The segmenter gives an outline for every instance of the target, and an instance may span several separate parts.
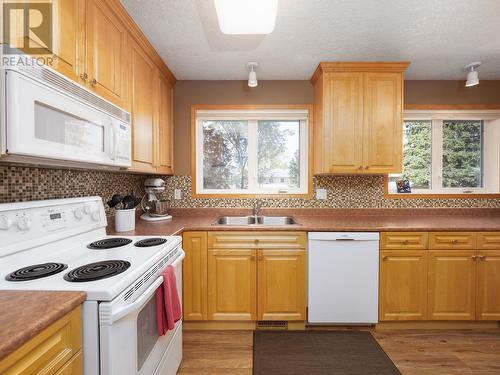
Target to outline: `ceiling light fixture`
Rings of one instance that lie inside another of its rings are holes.
[[[256,72],[258,65],[258,63],[254,62],[250,62],[246,65],[248,72],[249,70],[248,85],[248,86],[253,88],[258,86],[258,82]]]
[[[466,81],[465,86],[468,87],[474,86],[478,84],[479,84],[479,80],[477,68],[481,65],[481,62],[474,62],[469,64],[464,67],[464,70],[468,72]]]
[[[214,0],[219,26],[223,34],[239,35],[244,34],[269,34],[274,30],[277,13],[278,4],[278,0]]]

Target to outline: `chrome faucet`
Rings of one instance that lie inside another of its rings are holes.
[[[256,200],[254,204],[253,211],[253,216],[257,217],[259,214],[261,208],[263,204],[263,201],[261,200]]]

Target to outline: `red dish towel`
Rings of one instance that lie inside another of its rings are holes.
[[[181,319],[182,314],[179,297],[177,291],[175,269],[170,265],[162,272],[163,282],[156,291],[157,321],[158,336],[162,336],[166,334],[168,330],[172,330],[175,326],[175,323]]]

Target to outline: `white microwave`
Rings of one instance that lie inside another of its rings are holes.
[[[117,169],[131,167],[131,137],[130,114],[60,74],[44,66],[35,67],[4,67],[1,71],[0,85],[1,89],[0,150],[0,161],[29,164],[56,166]],[[28,62],[30,57],[22,57]]]

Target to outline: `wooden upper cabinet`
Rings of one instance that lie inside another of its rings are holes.
[[[402,147],[403,73],[410,63],[404,62],[371,63],[349,62],[326,62],[319,65],[311,80],[315,87],[314,94],[314,174],[333,173],[365,174],[374,173],[399,173],[402,168]]]
[[[85,18],[86,0],[53,0],[53,7],[54,16],[53,21],[53,46],[52,51],[55,58],[53,66],[56,70],[75,82],[85,84],[85,41],[86,37],[85,30]]]
[[[402,171],[402,133],[403,121],[402,116],[403,102],[403,78],[402,73],[387,73],[372,72],[364,74],[364,112],[363,149],[363,166],[368,173],[390,173]]]
[[[156,151],[154,142],[156,122],[157,120],[156,113],[157,97],[156,72],[155,67],[151,61],[146,56],[140,46],[132,41],[130,58],[131,64],[131,76],[132,120],[133,135],[132,140],[132,158],[133,164],[132,169],[136,169],[147,172],[156,172],[155,155]]]
[[[159,88],[158,89],[158,126],[157,149],[158,153],[157,158],[157,172],[163,174],[173,174],[173,91],[172,86],[168,80],[160,74],[158,81]]]
[[[126,80],[126,70],[127,30],[120,20],[102,0],[87,0],[87,12],[86,16],[87,22],[87,70],[89,87],[98,94],[109,100],[119,106],[124,108],[125,102]]]
[[[353,172],[359,170],[362,166],[363,149],[361,141],[363,132],[363,73],[326,73],[324,79],[324,90],[325,94],[324,103],[325,122],[332,125],[324,127],[323,135],[326,145],[325,160],[332,170],[339,172]]]

